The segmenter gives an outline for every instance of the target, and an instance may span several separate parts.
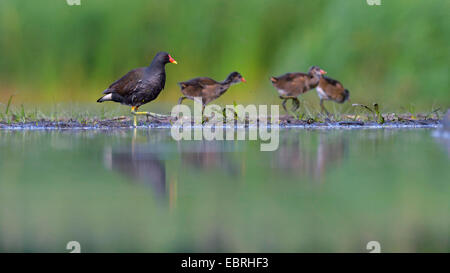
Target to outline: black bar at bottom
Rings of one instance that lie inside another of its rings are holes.
[[[365,268],[385,270],[387,265],[391,269],[395,266],[402,269],[429,264],[431,260],[434,267],[439,262],[443,263],[449,258],[449,254],[324,254],[264,253],[222,253],[218,254],[206,253],[182,253],[166,254],[160,253],[138,254],[90,254],[83,253],[79,254],[0,254],[0,258],[3,267],[10,263],[16,270],[25,267],[35,269],[63,269],[67,268],[81,270],[98,268],[103,270],[112,269],[117,270],[120,266],[128,269],[139,268],[147,272],[297,272],[332,268],[337,269],[354,269],[365,270]]]

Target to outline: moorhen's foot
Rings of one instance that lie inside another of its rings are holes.
[[[330,122],[330,118],[329,114],[325,114],[321,111],[319,115],[322,119],[323,118],[324,121],[329,122]]]
[[[145,112],[148,119],[148,117],[151,117],[157,119],[167,118],[169,116],[167,115],[160,114],[149,112]]]
[[[144,115],[147,117],[147,121],[148,121],[148,117],[151,117],[157,119],[165,118],[169,117],[167,115],[163,115],[150,112],[139,112],[137,111],[137,107],[132,107],[131,113],[134,117],[134,127],[137,127],[137,116],[140,115]]]
[[[210,119],[210,117],[204,116],[202,119],[202,125],[209,121]]]
[[[330,115],[330,114],[324,107],[321,112],[322,115],[324,115],[324,112],[327,117],[331,116]]]
[[[324,121],[327,122],[331,122],[330,116],[328,115],[324,117]]]

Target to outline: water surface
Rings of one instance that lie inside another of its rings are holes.
[[[206,251],[271,252],[367,252],[366,245],[371,240],[379,241],[383,252],[412,251],[450,251],[449,234],[450,227],[449,206],[450,187],[449,142],[432,137],[432,130],[425,129],[405,130],[309,130],[285,129],[280,131],[280,148],[273,152],[261,152],[259,141],[174,141],[166,129],[125,130],[91,130],[0,130],[0,251],[43,251],[66,252],[67,241],[79,241],[83,252],[202,252]]]

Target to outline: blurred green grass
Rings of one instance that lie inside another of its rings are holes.
[[[0,4],[0,102],[6,104],[10,94],[15,94],[15,101],[35,104],[61,102],[93,102],[105,87],[132,68],[148,65],[157,51],[165,50],[171,53],[180,65],[167,65],[168,79],[166,86],[158,101],[167,105],[175,104],[180,94],[176,82],[198,76],[209,76],[220,80],[233,70],[242,72],[249,84],[234,86],[217,103],[280,103],[277,94],[268,80],[270,76],[290,71],[306,71],[310,65],[318,65],[329,71],[329,76],[341,80],[350,91],[352,103],[379,103],[390,109],[416,108],[420,110],[450,106],[448,73],[450,30],[447,17],[450,4],[448,0],[414,1],[404,0],[382,1],[382,6],[368,6],[364,0],[305,1],[283,0],[212,1],[208,0],[186,1],[177,0],[157,1],[140,0],[126,1],[109,0],[81,1],[81,6],[70,6],[64,1],[44,0],[40,1],[2,0]],[[313,105],[317,104],[317,96],[313,90],[302,97]],[[350,108],[348,104],[336,106],[344,110]]]

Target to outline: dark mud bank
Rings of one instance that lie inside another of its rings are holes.
[[[380,124],[373,121],[358,121],[352,120],[338,121],[324,120],[320,121],[308,120],[298,120],[284,116],[280,118],[280,128],[315,128],[319,129],[358,128],[436,128],[440,126],[442,121],[437,119],[405,120],[407,119],[397,120],[390,120]],[[128,116],[109,120],[96,120],[84,121],[68,120],[52,121],[46,120],[19,122],[14,122],[8,123],[0,121],[0,129],[50,129],[107,129],[132,128],[132,120]],[[165,119],[156,119],[145,121],[139,121],[138,128],[171,128],[174,120],[169,118]],[[260,123],[244,123],[228,122],[221,127],[256,127]],[[206,122],[202,125],[215,127],[215,124]],[[192,127],[201,127],[201,125],[191,123]]]

